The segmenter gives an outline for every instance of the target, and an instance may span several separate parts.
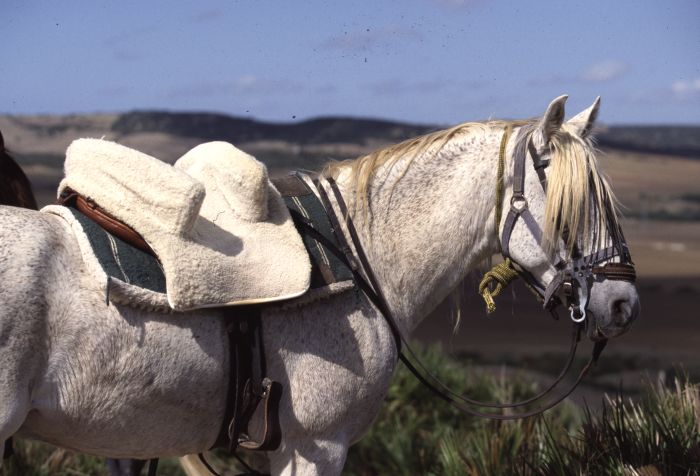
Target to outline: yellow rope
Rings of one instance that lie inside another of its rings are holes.
[[[508,125],[505,130],[500,144],[499,153],[499,159],[497,171],[496,190],[495,226],[496,235],[498,236],[502,214],[503,189],[505,161],[505,154],[508,141],[512,130],[512,126]]]
[[[509,283],[518,277],[517,272],[513,268],[510,259],[506,259],[505,261],[496,265],[488,272],[483,277],[479,285],[479,292],[486,303],[487,307],[487,312],[491,313],[495,311],[496,307],[494,299]]]
[[[485,274],[480,283],[479,288],[479,293],[483,298],[486,304],[488,313],[494,312],[496,308],[494,298],[512,281],[518,277],[517,272],[513,269],[510,259],[506,259],[505,261],[493,267],[490,271]],[[499,153],[499,159],[497,171],[496,190],[495,221],[495,227],[496,235],[499,235],[502,214],[505,156],[508,140],[513,128],[509,125],[505,130],[500,144]]]

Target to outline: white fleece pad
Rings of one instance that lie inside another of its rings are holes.
[[[107,141],[95,139],[78,139],[68,148],[65,166],[65,177],[59,188],[59,194],[67,187],[91,199],[113,216],[135,229],[153,249],[163,266],[168,301],[173,310],[180,311],[209,307],[250,304],[284,300],[299,296],[309,288],[311,265],[302,241],[279,194],[270,182],[264,165],[227,142],[215,142],[198,145],[172,166],[132,149]]]

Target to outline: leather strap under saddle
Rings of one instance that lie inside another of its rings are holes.
[[[106,231],[130,245],[152,256],[157,257],[152,249],[139,233],[129,226],[112,216],[90,198],[85,197],[70,189],[67,189],[58,197],[57,204],[76,209]]]

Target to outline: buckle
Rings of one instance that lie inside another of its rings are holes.
[[[566,296],[567,300],[568,300],[573,297],[573,286],[571,281],[565,281],[562,284],[563,292],[564,296]]]

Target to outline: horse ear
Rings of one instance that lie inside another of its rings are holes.
[[[590,107],[581,112],[566,122],[571,125],[578,135],[583,138],[587,137],[591,132],[598,115],[601,99],[599,95]]]
[[[549,105],[544,115],[541,120],[538,128],[541,133],[545,143],[549,142],[552,135],[558,131],[563,123],[565,115],[565,103],[569,95],[562,95],[553,100]]]

